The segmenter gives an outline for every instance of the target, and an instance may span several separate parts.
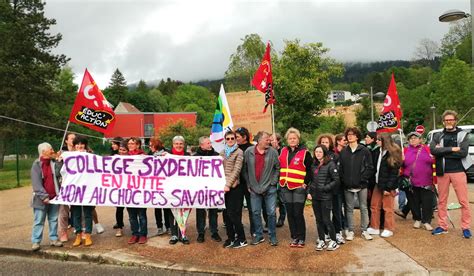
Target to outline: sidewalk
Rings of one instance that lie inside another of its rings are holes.
[[[255,246],[250,245],[241,249],[223,249],[222,244],[212,241],[208,232],[205,243],[196,243],[195,216],[193,212],[188,223],[188,231],[191,241],[190,245],[177,244],[173,246],[168,244],[169,235],[155,236],[156,228],[153,210],[148,209],[148,220],[149,240],[146,245],[127,245],[131,230],[128,226],[128,216],[125,215],[124,237],[115,238],[113,229],[115,208],[105,207],[98,207],[99,219],[106,229],[106,233],[93,235],[94,244],[88,248],[82,247],[72,248],[73,233],[63,248],[52,248],[48,246],[47,233],[44,234],[41,253],[31,253],[31,244],[32,210],[29,206],[31,187],[0,191],[0,232],[1,236],[0,249],[3,253],[40,254],[52,255],[61,259],[71,259],[75,258],[130,265],[132,264],[152,266],[190,272],[204,272],[230,274],[255,273],[299,274],[304,273],[345,273],[392,274],[416,274],[425,275],[446,272],[459,275],[472,275],[474,271],[474,241],[461,238],[460,226],[460,209],[449,212],[457,229],[449,229],[448,235],[432,236],[428,231],[412,228],[413,221],[396,217],[396,228],[394,237],[386,239],[376,237],[371,241],[365,241],[360,238],[360,232],[356,232],[355,240],[347,243],[334,252],[316,252],[314,248],[316,239],[315,221],[312,209],[308,206],[305,210],[307,233],[306,247],[302,249],[289,248],[289,230],[287,224],[281,228],[277,228],[277,235],[280,242],[279,246],[273,247],[266,242]],[[474,216],[474,185],[469,184],[471,212]],[[221,236],[225,238],[225,229],[221,228],[222,218],[219,214],[219,231]],[[248,212],[244,209],[244,225],[248,226]],[[455,202],[455,193],[451,190],[449,202]],[[250,242],[248,227],[246,227],[247,238]],[[432,224],[436,226],[436,218]]]

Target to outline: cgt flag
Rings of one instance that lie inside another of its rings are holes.
[[[393,73],[392,74],[391,80],[386,97],[384,101],[382,112],[379,116],[378,123],[377,132],[391,132],[396,131],[401,128],[402,112],[398,95],[395,81]]]
[[[272,71],[271,64],[270,47],[270,43],[268,43],[266,49],[263,59],[259,67],[255,73],[251,83],[252,85],[265,94],[265,100],[266,104],[264,108],[263,113],[265,113],[268,106],[275,103],[275,99],[273,90]]]
[[[70,122],[85,126],[93,130],[104,133],[110,132],[113,128],[115,124],[115,114],[109,102],[107,101],[90,74],[86,68],[82,83],[74,103],[69,119]]]

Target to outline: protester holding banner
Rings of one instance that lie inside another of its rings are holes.
[[[34,223],[32,231],[32,250],[36,251],[40,249],[40,244],[42,239],[45,219],[48,218],[49,233],[50,245],[60,247],[64,245],[58,239],[57,231],[59,206],[54,204],[49,204],[49,200],[54,198],[59,192],[59,179],[60,175],[59,173],[60,165],[57,164],[55,160],[55,154],[51,145],[47,143],[42,143],[38,145],[39,159],[34,161],[31,170],[31,176],[33,192],[33,197],[31,201],[31,207],[33,208],[34,218]]]
[[[326,249],[330,251],[336,250],[339,246],[337,241],[335,228],[331,220],[331,211],[334,207],[332,202],[335,191],[338,190],[340,181],[337,166],[331,158],[329,154],[329,150],[324,145],[318,144],[314,150],[314,163],[312,164],[310,173],[311,181],[308,187],[308,198],[312,200],[312,205],[316,220],[318,236],[319,238],[316,247],[317,252]],[[325,231],[329,234],[330,241],[326,245],[325,240]]]
[[[255,228],[253,220],[252,209],[250,197],[250,193],[248,187],[247,180],[245,179],[243,171],[241,171],[240,178],[240,184],[243,188],[245,200],[249,215],[250,231],[251,236],[253,237],[255,232]],[[238,144],[240,149],[244,152],[253,145],[250,142],[250,134],[247,128],[243,127],[238,127],[235,132],[237,144]],[[244,157],[245,159],[245,154]]]
[[[68,240],[68,229],[69,225],[73,225],[72,220],[70,213],[70,206],[68,205],[60,205],[59,208],[58,224],[59,228],[58,230],[59,236],[59,238],[61,242],[67,242]],[[61,152],[68,151],[74,151],[74,146],[73,142],[76,136],[74,133],[67,133],[66,135],[64,144],[61,150]]]
[[[402,165],[403,171],[402,176],[407,178],[411,184],[407,192],[408,203],[412,212],[415,221],[413,227],[417,229],[423,226],[426,230],[431,231],[433,230],[431,223],[433,212],[434,189],[433,178],[433,162],[434,160],[430,153],[430,149],[427,145],[423,145],[421,139],[421,134],[414,132],[410,132],[407,136],[410,145],[404,149],[404,160]]]
[[[310,175],[311,165],[313,160],[308,150],[302,145],[300,145],[300,131],[294,128],[289,128],[285,135],[287,142],[287,146],[283,148],[279,157],[279,163],[281,168],[280,172],[279,183],[283,196],[287,212],[291,236],[290,247],[297,247],[301,248],[305,246],[306,228],[304,214],[304,208],[307,195],[306,190],[306,186],[311,180]]]
[[[91,232],[92,234],[93,222],[92,213],[94,208],[93,206],[89,206],[71,205],[71,212],[73,220],[73,226],[75,229],[76,238],[73,244],[74,247],[81,245],[83,228],[83,219],[84,221],[85,233],[84,238],[85,236],[84,245],[88,246],[92,245]],[[88,140],[84,137],[80,136],[76,136],[73,142],[76,151],[87,152],[88,146]]]
[[[278,159],[278,152],[270,146],[270,136],[267,132],[259,131],[255,137],[258,145],[250,147],[245,151],[244,160],[243,172],[248,184],[248,188],[251,196],[252,210],[255,227],[255,236],[252,243],[254,245],[264,242],[262,220],[261,216],[262,210],[262,201],[265,200],[265,211],[267,212],[270,240],[270,244],[274,246],[278,245],[276,234],[276,212],[277,186],[279,177],[280,165]]]
[[[171,232],[170,227],[171,227],[170,222],[170,217],[172,216],[170,208],[155,208],[154,211],[155,219],[157,227],[157,235],[159,236],[169,232]],[[167,149],[164,146],[162,142],[157,136],[152,136],[149,141],[149,146],[150,150],[149,155],[157,156],[163,156],[167,153]],[[163,218],[164,220],[164,224],[165,228],[163,228]]]
[[[370,151],[365,146],[358,144],[362,137],[359,129],[355,127],[350,127],[345,130],[345,136],[348,142],[348,146],[341,150],[339,157],[339,165],[341,182],[344,188],[345,202],[345,213],[348,225],[347,224],[348,229],[346,232],[346,240],[352,241],[354,238],[354,219],[353,215],[355,203],[355,194],[357,194],[361,216],[360,227],[362,231],[362,237],[367,240],[371,240],[373,239],[367,231],[369,221],[367,203],[367,189],[369,180],[374,170]]]
[[[223,246],[225,248],[240,248],[248,245],[245,235],[242,222],[242,206],[244,195],[243,187],[240,183],[240,174],[243,164],[243,153],[236,142],[236,134],[232,131],[228,131],[225,135],[225,149],[219,154],[224,160],[224,168],[226,180],[226,184],[224,189],[225,193],[225,201],[226,209],[224,213],[226,225],[227,238]]]
[[[368,233],[372,235],[379,235],[385,238],[393,236],[393,232],[395,227],[394,212],[394,198],[396,195],[396,190],[398,187],[398,181],[399,171],[403,161],[400,147],[394,142],[389,132],[378,134],[377,143],[380,147],[380,153],[374,161],[376,171],[375,180],[376,185],[375,185],[371,201],[371,207],[372,216],[370,222],[370,226],[367,230]],[[384,229],[380,234],[380,210],[384,209]]]
[[[136,244],[134,243],[145,244],[147,241],[147,219],[146,208],[127,207],[127,211],[129,216],[129,220],[132,233],[132,237],[129,239],[128,244]],[[141,140],[135,137],[131,137],[127,142],[127,146],[129,151],[129,155],[144,155],[145,153],[141,148]]]
[[[112,228],[116,230],[115,237],[119,237],[123,236],[123,231],[124,223],[123,219],[124,209],[126,207],[118,206],[116,208],[115,216],[116,220],[116,224]],[[118,154],[121,155],[128,155],[128,150],[127,141],[122,140],[119,146],[118,150]]]
[[[170,222],[172,222],[171,229],[171,238],[168,243],[175,245],[179,241],[187,245],[191,243],[186,235],[186,221],[183,221],[181,225],[179,225],[178,220],[182,221],[178,216],[183,214],[185,212],[189,214],[192,209],[185,208],[181,209],[177,208],[174,208],[170,217]],[[190,154],[185,151],[185,140],[183,136],[177,136],[173,137],[172,142],[172,149],[168,152],[171,154],[181,156],[187,156]]]
[[[119,154],[119,150],[121,143],[123,140],[123,138],[121,137],[114,137],[111,141],[111,146],[110,151],[111,149],[110,155],[114,155]]]
[[[217,242],[221,242],[223,240],[218,233],[218,225],[217,221],[218,216],[217,209],[196,209],[196,227],[198,231],[198,235],[197,242],[200,243],[204,242],[205,238],[206,214],[206,210],[209,218],[209,227],[211,234],[211,239]],[[199,147],[194,155],[195,156],[218,156],[219,154],[213,148],[209,136],[203,136],[199,138]],[[237,173],[237,176],[240,172],[240,169]],[[225,167],[225,161],[224,163],[224,169]]]

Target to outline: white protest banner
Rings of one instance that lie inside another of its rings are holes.
[[[100,156],[83,152],[63,152],[64,163],[61,172],[63,180],[59,195],[49,202],[56,204],[95,206],[111,206],[163,208],[225,208],[224,195],[225,177],[222,158],[218,156],[207,157],[179,156],[170,154],[160,157],[143,155],[125,156]]]

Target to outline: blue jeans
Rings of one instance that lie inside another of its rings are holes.
[[[73,225],[76,231],[76,234],[79,234],[83,232],[83,224],[82,217],[84,220],[85,233],[90,234],[92,233],[93,223],[92,213],[94,208],[94,206],[71,206],[71,212],[73,220]]]
[[[132,233],[133,236],[147,236],[147,221],[146,208],[133,208],[127,207],[127,209],[129,216],[129,220]]]
[[[34,215],[34,222],[32,232],[32,243],[40,243],[42,239],[43,235],[44,223],[47,215],[48,218],[49,234],[49,238],[52,242],[58,240],[57,230],[58,226],[59,205],[53,204],[47,204],[44,209],[40,209],[36,208],[33,209]]]
[[[405,191],[399,190],[398,201],[399,208],[397,209],[402,210],[403,210],[404,206],[405,208],[407,198],[406,195]]]
[[[257,239],[263,238],[263,230],[261,212],[262,214],[262,201],[265,200],[265,207],[268,218],[268,224],[269,234],[272,239],[276,239],[276,210],[277,190],[275,186],[271,186],[264,194],[257,194],[253,192],[250,192],[251,198],[252,214],[254,222],[255,230],[255,234]]]

